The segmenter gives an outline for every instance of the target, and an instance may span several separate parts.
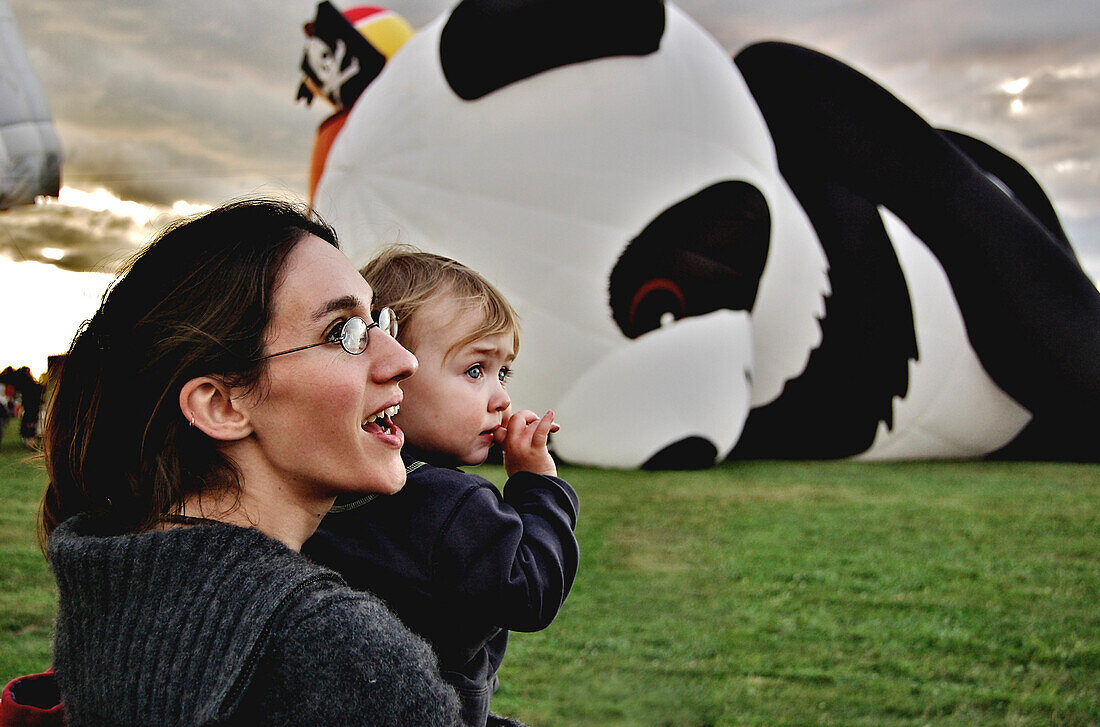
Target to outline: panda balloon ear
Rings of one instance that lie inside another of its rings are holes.
[[[665,6],[662,0],[531,0],[525,2],[502,3],[498,0],[464,0],[452,12],[440,36],[440,55],[444,74],[453,91],[464,100],[475,100],[496,90],[544,71],[574,63],[615,56],[651,54],[658,49],[665,29]]]

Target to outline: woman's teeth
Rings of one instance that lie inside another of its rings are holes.
[[[390,406],[372,415],[365,420],[362,426],[364,430],[371,424],[377,423],[384,431],[390,431],[390,423],[389,419],[399,413],[400,409],[400,404]]]

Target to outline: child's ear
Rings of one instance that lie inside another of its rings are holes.
[[[238,405],[240,400],[234,400],[229,387],[215,378],[205,376],[192,379],[184,385],[180,393],[179,402],[182,414],[191,425],[213,439],[223,441],[236,441],[244,438],[252,433],[252,426],[246,409]]]

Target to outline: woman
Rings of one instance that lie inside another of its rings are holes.
[[[59,592],[53,664],[69,725],[314,724],[457,725],[457,698],[441,681],[433,654],[371,596],[349,590],[337,576],[308,562],[297,551],[339,494],[398,491],[404,483],[400,432],[388,419],[402,400],[398,382],[414,372],[417,360],[393,339],[396,328],[387,309],[371,320],[372,291],[338,248],[334,231],[294,206],[267,200],[230,204],[170,228],[138,256],[70,347],[52,404],[44,441],[49,482],[40,518]]]

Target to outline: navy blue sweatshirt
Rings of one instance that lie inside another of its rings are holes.
[[[579,504],[574,488],[559,478],[519,471],[507,480],[503,494],[490,482],[476,475],[427,463],[428,456],[407,446],[402,454],[409,475],[405,487],[395,495],[341,497],[302,551],[316,561],[342,574],[352,587],[369,591],[383,599],[408,627],[425,638],[437,652],[443,677],[457,689],[462,702],[465,724],[483,727],[497,682],[496,673],[505,654],[509,630],[534,631],[548,627],[565,601],[577,572],[579,551],[574,534]]]

